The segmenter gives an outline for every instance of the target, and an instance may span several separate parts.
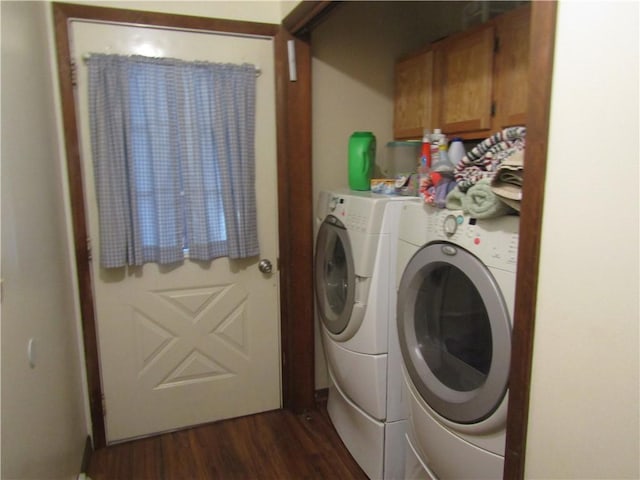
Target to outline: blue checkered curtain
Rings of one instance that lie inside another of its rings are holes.
[[[149,263],[169,264],[182,261],[187,248],[191,259],[206,261],[219,257],[244,258],[259,255],[255,198],[255,67],[251,65],[218,64],[143,57],[94,54],[88,59],[90,124],[100,228],[101,265],[106,268]]]

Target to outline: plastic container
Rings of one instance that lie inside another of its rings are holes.
[[[458,164],[461,159],[466,155],[466,151],[463,143],[460,138],[454,138],[451,143],[449,147],[448,154],[449,160],[454,167]]]
[[[384,160],[380,165],[381,172],[388,178],[394,178],[400,174],[410,174],[416,172],[420,157],[421,145],[420,141],[415,140],[411,141],[391,141],[386,144]]]
[[[372,132],[355,132],[350,136],[348,148],[348,181],[350,189],[363,191],[370,190],[370,182],[375,163],[376,141],[375,137]]]
[[[432,171],[441,173],[446,172],[450,172],[454,170],[454,166],[449,159],[447,150],[446,143],[439,144],[439,155],[437,161],[435,161],[432,167]]]
[[[430,131],[425,128],[424,133],[422,140],[420,160],[419,173],[428,173],[431,168],[432,159],[431,154]]]
[[[442,134],[441,129],[435,129],[431,137],[431,164],[432,170],[436,163],[439,163],[440,151],[439,146],[442,141],[446,141],[446,137]]]

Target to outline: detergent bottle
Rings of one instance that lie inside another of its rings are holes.
[[[429,172],[431,168],[432,159],[431,152],[431,137],[429,129],[425,129],[422,140],[420,160],[419,164],[418,173],[425,174]]]
[[[350,189],[362,191],[370,190],[370,182],[375,163],[376,141],[375,137],[372,132],[360,132],[356,131],[350,136],[348,150],[348,181]]]
[[[452,141],[449,147],[448,153],[449,161],[453,164],[454,168],[458,163],[466,154],[465,148],[463,143],[461,139],[456,137]]]
[[[437,159],[433,160],[433,164],[432,169],[436,172],[449,172],[453,171],[454,167],[449,158],[447,150],[447,140],[446,135],[440,133],[437,140],[438,155]]]

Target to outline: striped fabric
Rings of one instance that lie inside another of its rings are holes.
[[[526,139],[526,126],[516,126],[507,128],[494,134],[477,145],[459,161],[454,170],[454,175],[459,189],[464,192],[483,179],[492,179],[503,161],[515,153],[525,149]]]
[[[90,126],[100,227],[101,266],[109,268],[153,262],[168,264],[182,261],[187,247],[191,259],[205,261],[218,257],[243,258],[259,255],[255,198],[255,67],[251,65],[218,64],[143,57],[94,54],[88,59]]]

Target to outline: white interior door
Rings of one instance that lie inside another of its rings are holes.
[[[135,268],[101,269],[98,257],[92,260],[92,271],[102,384],[105,400],[107,443],[197,424],[279,408],[281,403],[278,273],[264,274],[258,270],[258,259],[231,261],[225,257],[206,264],[187,261],[178,266],[166,267],[150,264]],[[78,68],[77,93],[88,227],[94,252],[99,252],[99,233],[88,124],[87,69],[81,57],[90,52],[130,54],[197,60],[256,64],[262,72],[257,82],[256,129],[256,184],[258,227],[261,256],[277,264],[277,217],[275,99],[272,39],[265,39],[74,21],[72,25],[72,54]]]

